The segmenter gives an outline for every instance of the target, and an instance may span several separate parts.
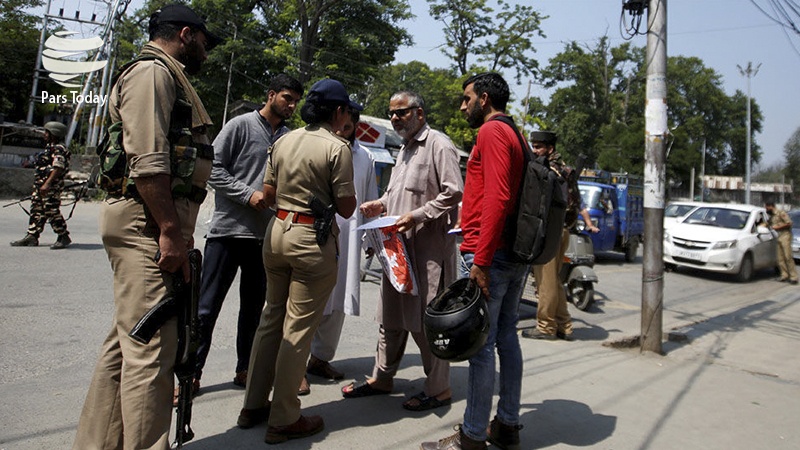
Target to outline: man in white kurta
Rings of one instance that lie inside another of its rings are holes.
[[[323,318],[312,342],[311,355],[307,368],[307,373],[329,379],[341,379],[345,376],[331,365],[330,361],[334,358],[339,342],[345,315],[359,316],[360,310],[361,253],[366,249],[362,245],[364,232],[356,228],[371,220],[356,212],[347,220],[337,214],[336,218],[340,230],[339,237],[339,254],[337,283],[326,306]],[[355,129],[359,119],[358,112],[353,112],[351,121],[340,134],[350,140],[353,156],[354,180],[357,202],[361,203],[377,199],[378,191],[374,158],[372,154],[355,139]]]

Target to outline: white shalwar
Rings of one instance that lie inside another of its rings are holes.
[[[348,220],[336,214],[336,218],[340,230],[339,237],[339,251],[337,283],[327,303],[322,321],[312,343],[312,355],[324,361],[332,360],[338,345],[344,315],[360,315],[361,258],[364,251],[363,239],[364,231],[358,231],[357,227],[371,220],[361,215],[358,208]],[[357,205],[379,198],[374,158],[370,152],[356,140],[352,147],[353,155],[354,177]]]

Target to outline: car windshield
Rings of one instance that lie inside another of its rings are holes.
[[[598,204],[602,189],[600,187],[594,186],[579,185],[579,188],[583,204],[588,207],[598,207],[594,205]]]
[[[800,228],[800,210],[794,210],[788,213],[791,221],[792,221],[792,227],[795,228]]]
[[[749,212],[725,208],[713,207],[700,207],[689,215],[682,223],[712,226],[731,229],[743,229],[747,222],[749,216]]]
[[[669,218],[676,217],[681,217],[685,215],[690,211],[696,207],[696,205],[678,204],[669,204],[664,211],[664,216]]]

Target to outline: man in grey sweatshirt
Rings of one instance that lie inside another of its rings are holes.
[[[237,328],[237,360],[234,385],[245,387],[251,347],[265,301],[267,285],[261,250],[267,224],[273,213],[263,199],[263,182],[269,147],[289,130],[284,123],[293,113],[304,89],[298,80],[281,73],[273,78],[268,87],[266,103],[261,109],[231,119],[222,129],[214,141],[214,159],[212,173],[207,183],[215,189],[215,205],[205,245],[199,306],[201,340],[198,350],[196,372],[193,387],[195,394],[199,391],[199,382],[211,345],[213,330],[225,298],[238,270],[241,269],[240,286],[240,304]]]

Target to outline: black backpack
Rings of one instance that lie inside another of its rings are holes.
[[[567,206],[567,181],[551,168],[545,156],[536,156],[530,149],[511,118],[504,115],[499,115],[492,118],[510,126],[517,136],[523,149],[524,167],[515,213],[509,216],[504,234],[507,238],[507,245],[515,259],[519,262],[539,265],[547,263],[557,254],[560,244]]]

